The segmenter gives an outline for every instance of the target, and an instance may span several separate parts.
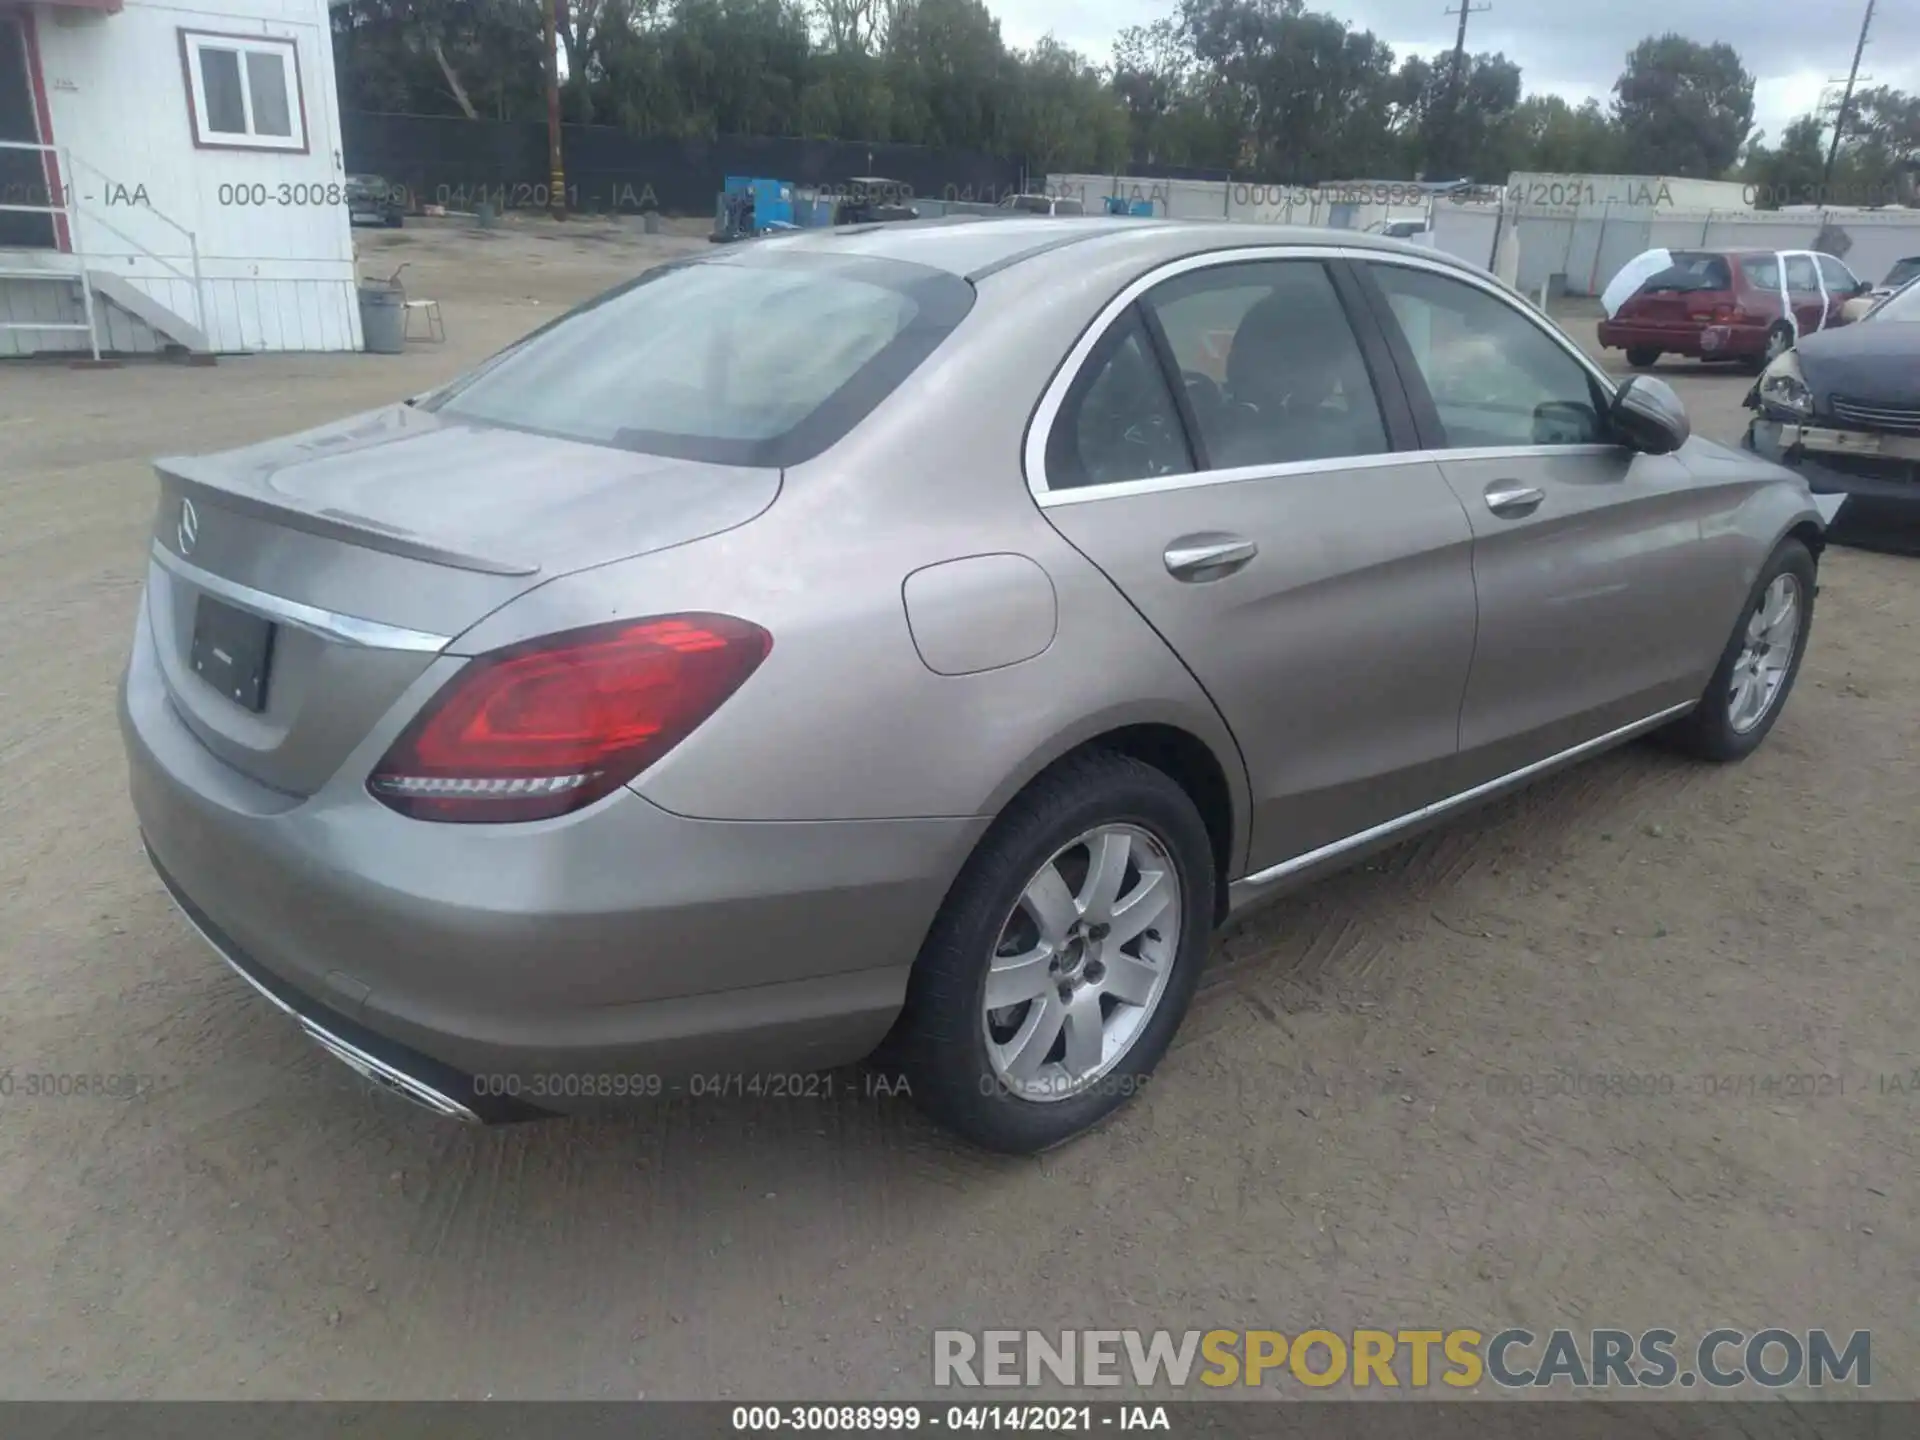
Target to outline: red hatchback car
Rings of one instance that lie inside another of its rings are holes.
[[[1739,361],[1759,370],[1793,345],[1799,336],[1845,323],[1842,311],[1846,301],[1870,288],[1833,255],[1807,251],[1671,251],[1671,264],[1645,281],[1597,331],[1602,346],[1624,350],[1631,366],[1647,368],[1669,353],[1712,361]]]

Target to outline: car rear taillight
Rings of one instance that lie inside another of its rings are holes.
[[[750,622],[715,614],[684,614],[603,625],[548,637],[478,657],[447,683],[391,747],[368,781],[369,791],[383,803],[413,818],[452,822],[505,822],[550,818],[582,809],[634,778],[704,722],[755,670],[771,649],[771,635]]]

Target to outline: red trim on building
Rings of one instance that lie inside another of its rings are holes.
[[[24,8],[36,3],[55,8],[87,9],[107,13],[119,13],[123,7],[123,0],[0,0],[0,9],[14,4]]]
[[[54,145],[51,113],[38,44],[35,11],[31,6],[20,9],[21,30],[40,144]],[[66,193],[57,155],[53,150],[42,153],[43,172],[50,204],[55,203]],[[56,249],[63,252],[71,252],[73,247],[67,219],[63,212],[52,215]]]

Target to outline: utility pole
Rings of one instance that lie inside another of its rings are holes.
[[[1443,14],[1458,15],[1456,41],[1452,52],[1448,89],[1448,110],[1446,122],[1439,130],[1447,144],[1436,148],[1440,151],[1439,159],[1450,162],[1455,158],[1451,152],[1458,143],[1460,110],[1463,101],[1466,33],[1469,15],[1491,10],[1491,3],[1472,4],[1470,0],[1460,0],[1460,7],[1457,12],[1449,8]],[[1446,173],[1429,179],[1459,179],[1461,175]],[[1436,163],[1436,157],[1429,157],[1429,165]]]
[[[567,213],[565,198],[565,180],[562,155],[558,60],[557,10],[562,0],[545,0],[545,57],[548,121],[550,187],[549,212],[555,220],[565,220]]]
[[[1822,197],[1824,201],[1830,188],[1838,151],[1844,132],[1875,7],[1875,0],[1868,0],[1845,89],[1835,123],[1834,130],[1823,174]]]

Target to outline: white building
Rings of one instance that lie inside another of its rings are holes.
[[[0,0],[0,265],[0,355],[90,349],[89,319],[101,350],[136,354],[176,346],[192,351],[354,350],[361,346],[352,240],[341,190],[344,178],[327,0]]]

